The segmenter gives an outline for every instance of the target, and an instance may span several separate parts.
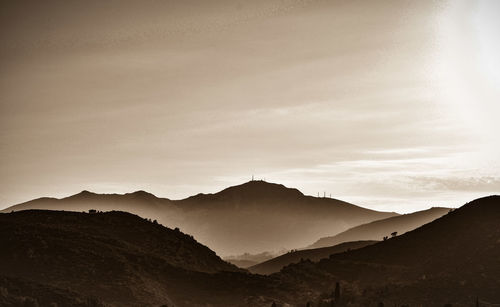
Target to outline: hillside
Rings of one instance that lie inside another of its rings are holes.
[[[127,213],[117,212],[90,214],[83,213],[31,210],[0,215],[0,304],[13,307],[19,302],[57,304],[61,306],[159,306],[236,306],[269,307],[274,302],[279,306],[305,306],[308,301],[313,307],[330,305],[336,296],[335,306],[378,306],[380,302],[387,306],[445,306],[472,306],[476,301],[498,303],[500,298],[500,196],[492,196],[473,201],[433,221],[403,235],[357,249],[334,254],[317,262],[303,260],[286,266],[280,272],[269,275],[252,275],[223,261],[210,250],[189,236]],[[340,289],[338,297],[334,291],[337,281]]]
[[[230,187],[214,194],[200,194],[181,200],[171,200],[158,197],[143,191],[121,195],[115,194],[97,194],[86,191],[63,199],[41,198],[7,208],[1,212],[7,212],[31,209],[66,210],[79,212],[94,209],[101,211],[117,210],[130,212],[147,218],[156,219],[161,223],[170,227],[179,227],[182,231],[192,234],[201,242],[223,256],[247,253],[257,254],[266,251],[276,252],[276,251],[305,245],[320,237],[340,232],[357,225],[397,215],[393,213],[374,211],[335,199],[306,196],[296,189],[288,188],[282,185],[269,183],[262,181],[251,181],[241,185]]]
[[[45,285],[49,287],[65,289],[90,297],[99,297],[103,302],[115,305],[128,305],[161,304],[172,302],[168,290],[174,281],[167,281],[161,274],[174,276],[179,274],[189,276],[190,272],[198,272],[213,273],[221,271],[240,272],[238,268],[220,259],[213,251],[198,243],[190,236],[125,212],[113,212],[92,214],[56,211],[27,210],[8,214],[0,214],[0,245],[2,249],[0,256],[0,271],[2,275]]]
[[[307,248],[318,248],[336,245],[345,242],[364,240],[381,240],[386,236],[390,237],[393,232],[400,234],[413,230],[442,216],[449,212],[450,208],[432,208],[430,209],[402,215],[391,217],[361,225],[351,228],[334,236],[326,237],[320,239]]]
[[[297,293],[303,293],[307,288],[303,285],[291,283],[276,276],[253,275],[223,261],[212,251],[197,242],[190,236],[128,213],[114,212],[89,214],[85,213],[41,210],[27,210],[18,212],[0,214],[0,245],[2,249],[0,256],[0,306],[78,306],[87,307],[108,306],[158,306],[181,307],[210,306],[218,307],[233,306],[270,306],[274,301],[281,305],[286,302],[293,302]]]
[[[299,262],[305,260],[318,261],[321,259],[326,258],[333,254],[339,253],[363,247],[376,243],[378,241],[357,241],[353,242],[345,242],[334,246],[321,248],[300,250],[293,251],[255,265],[248,267],[249,271],[256,274],[270,274],[278,272],[284,267],[290,264]]]
[[[182,208],[191,221],[196,222],[183,226],[183,230],[194,235],[209,246],[223,255],[241,254],[246,252],[256,254],[265,251],[275,252],[284,249],[288,250],[297,246],[303,246],[323,235],[339,232],[360,224],[396,215],[395,213],[379,212],[367,209],[345,202],[330,198],[320,198],[303,195],[300,191],[277,184],[268,183],[263,181],[251,181],[241,185],[232,187],[214,194],[200,194],[174,203]]]
[[[41,306],[62,306],[85,307],[105,307],[102,301],[92,296],[83,296],[76,292],[47,285],[20,279],[2,276],[0,274],[0,306],[5,307],[11,307],[28,306],[32,307]]]
[[[500,196],[491,196],[472,201],[436,220],[403,235],[372,245],[345,253],[339,253],[315,263],[305,261],[285,268],[279,274],[284,280],[295,281],[300,277],[301,282],[307,284],[316,292],[331,293],[334,283],[340,280],[344,291],[344,303],[356,306],[369,306],[382,302],[387,306],[407,304],[411,306],[417,305],[430,306],[442,306],[447,303],[456,306],[471,306],[478,297],[482,301],[500,303],[500,226]]]
[[[160,198],[150,193],[143,191],[137,191],[132,193],[120,194],[99,194],[84,190],[84,191],[71,196],[59,199],[50,197],[44,197],[36,199],[23,203],[9,207],[0,211],[6,213],[13,211],[17,211],[33,209],[74,211],[79,212],[88,212],[89,208],[104,212],[109,211],[123,211],[133,213],[143,217],[156,219],[161,212],[170,212],[174,213],[176,209],[171,200],[164,198]]]
[[[237,266],[241,268],[246,268],[279,256],[287,252],[283,250],[277,253],[264,252],[257,254],[251,254],[247,253],[239,255],[229,256],[222,259]]]

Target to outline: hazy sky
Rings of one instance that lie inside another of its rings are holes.
[[[334,197],[374,209],[406,212],[433,206],[457,206],[478,196],[500,193],[500,56],[500,1],[295,1],[291,0],[227,1],[186,0],[178,1],[1,1],[0,16],[0,208],[41,196],[65,196],[87,189],[98,192],[127,192],[143,189],[174,200],[201,192],[212,192],[249,180],[251,175],[299,189],[307,194],[330,193]]]

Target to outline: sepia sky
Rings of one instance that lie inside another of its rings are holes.
[[[208,193],[249,180],[253,176],[297,188],[313,196],[319,192],[372,209],[406,212],[437,206],[458,206],[477,197],[500,192],[500,40],[500,1],[490,0],[466,1],[302,1],[285,0],[81,1],[19,1],[1,1],[0,21],[0,208],[41,196],[66,196],[85,189],[106,193],[120,193],[143,189],[160,196],[177,199],[201,192]]]

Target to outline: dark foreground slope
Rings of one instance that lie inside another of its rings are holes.
[[[432,222],[396,238],[345,253],[336,254],[317,263],[304,262],[286,267],[280,274],[283,279],[298,280],[326,293],[331,291],[335,281],[340,281],[344,291],[342,304],[351,304],[357,306],[375,306],[381,301],[387,306],[407,304],[411,306],[442,306],[449,303],[455,306],[472,306],[477,298],[482,301],[500,303],[500,217],[500,196],[491,196],[475,200]]]
[[[156,219],[163,224],[172,227],[179,227],[182,231],[194,235],[199,241],[213,249],[219,254],[224,256],[246,253],[260,253],[264,251],[276,251],[306,245],[320,237],[337,233],[360,224],[393,216],[398,214],[385,212],[379,212],[359,207],[336,199],[305,196],[300,191],[277,184],[268,183],[263,181],[251,181],[241,185],[230,187],[214,194],[201,194],[182,200],[173,201],[165,198],[160,198],[143,191],[121,195],[115,194],[97,194],[85,191],[63,199],[41,198],[7,208],[2,212],[7,212],[31,209],[66,210],[79,212],[94,209],[102,211],[118,210],[130,212],[148,218]]]
[[[413,230],[440,217],[449,212],[450,208],[440,208],[436,207],[430,209],[388,218],[360,225],[349,229],[334,236],[324,237],[320,239],[307,248],[318,248],[336,245],[345,242],[364,240],[381,240],[385,236],[390,236],[391,233],[396,232],[400,234]]]
[[[296,293],[308,293],[307,285],[281,280],[279,276],[253,275],[221,260],[213,251],[195,241],[193,237],[125,212],[111,212],[91,214],[72,212],[37,210],[27,210],[18,212],[0,214],[0,306],[55,306],[111,306],[175,306],[179,307],[210,306],[218,307],[235,306],[270,306],[274,302],[281,305],[285,302],[295,302]]]
[[[38,283],[22,279],[0,276],[0,306],[5,307],[12,307],[27,306],[31,307],[46,306],[54,307],[59,306],[88,307],[105,307],[102,301],[95,297],[82,295],[73,291],[59,288],[45,284]]]
[[[7,214],[0,214],[0,274],[4,276],[3,283],[8,285],[17,284],[23,281],[27,289],[36,288],[36,284],[44,285],[53,292],[61,292],[64,298],[72,297],[63,293],[70,292],[77,293],[85,298],[96,297],[106,303],[118,305],[150,305],[171,303],[181,295],[183,291],[169,291],[184,281],[197,274],[205,275],[221,271],[236,272],[241,271],[234,266],[221,260],[213,251],[195,241],[192,237],[128,213],[114,212],[91,214],[56,211],[29,210]]]
[[[0,215],[0,305],[6,305],[25,300],[35,300],[39,303],[55,302],[62,306],[97,306],[101,303],[111,306],[217,306],[270,306],[274,302],[279,306],[304,306],[311,301],[313,306],[326,306],[336,297],[335,306],[377,306],[380,302],[387,306],[442,306],[449,303],[455,306],[472,306],[478,297],[480,302],[500,303],[500,196],[493,196],[476,200],[438,219],[404,235],[358,249],[332,255],[318,262],[304,261],[286,266],[281,272],[265,276],[246,273],[223,261],[207,248],[197,243],[191,237],[126,213],[115,212],[98,214],[38,211],[26,211]],[[338,281],[341,289],[338,295],[332,294]]]
[[[356,241],[354,242],[345,242],[338,245],[328,247],[312,249],[296,250],[265,261],[261,263],[248,267],[249,271],[256,274],[270,274],[278,272],[284,267],[290,264],[306,260],[314,261],[318,261],[321,259],[326,258],[333,254],[339,253],[367,246],[375,243],[378,241]]]

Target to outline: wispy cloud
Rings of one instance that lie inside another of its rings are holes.
[[[447,56],[447,38],[448,7],[425,1],[411,3],[295,1],[221,1],[183,2],[125,2],[118,7],[98,1],[86,1],[84,11],[77,2],[11,3],[5,7],[1,33],[5,43],[0,46],[2,69],[0,73],[0,191],[2,206],[44,195],[59,195],[88,188],[96,191],[150,189],[158,195],[177,199],[200,192],[212,192],[248,179],[251,174],[298,188],[309,194],[326,191],[336,197],[376,208],[406,211],[427,206],[424,200],[450,200],[454,205],[468,191],[476,193],[497,189],[499,143],[492,136],[499,122],[481,125],[475,115],[485,112],[478,101],[457,105],[462,91],[449,80]],[[475,114],[465,121],[463,114]]]

